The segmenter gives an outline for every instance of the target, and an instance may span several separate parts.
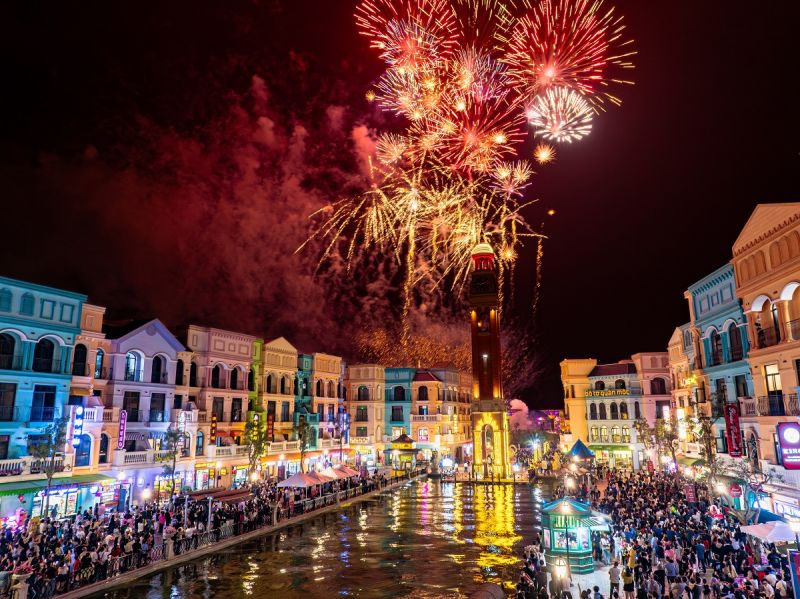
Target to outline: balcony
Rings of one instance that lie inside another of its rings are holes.
[[[19,458],[0,460],[0,477],[38,475],[43,474],[45,461],[29,456],[24,456]],[[72,469],[72,454],[64,456],[55,456],[55,472],[58,473],[68,471]]]
[[[434,414],[432,415],[425,414],[423,415],[411,415],[411,422],[436,422],[441,419],[441,415]]]
[[[197,411],[195,410],[172,410],[170,413],[170,422],[175,423],[180,422],[181,414],[184,414],[183,419],[184,423],[188,424],[192,423],[193,424],[198,422],[198,418],[201,413]],[[203,416],[206,412],[202,412]]]
[[[735,362],[744,359],[743,347],[731,347],[730,350],[730,362]]]
[[[57,413],[57,409],[54,407],[31,406],[28,420],[31,422],[53,422]]]
[[[231,422],[241,422],[242,420],[242,411],[240,410],[233,410],[231,414]]]
[[[374,445],[374,436],[370,435],[371,436],[350,436],[350,445]]]
[[[144,422],[144,413],[137,408],[125,408],[127,413],[127,422],[132,422],[136,423],[140,422]]]
[[[74,376],[83,377],[89,377],[92,373],[92,369],[85,363],[73,363],[71,370],[71,374]]]
[[[270,443],[267,452],[268,455],[276,455],[299,451],[299,441],[282,441]]]
[[[0,370],[22,370],[22,356],[15,356],[7,354],[0,354]]]
[[[149,422],[157,422],[155,423],[165,422],[165,411],[162,409],[158,410],[158,409],[154,410],[152,408],[149,412]]]
[[[800,319],[797,319],[786,322],[786,328],[788,335],[792,341],[800,341]]]
[[[759,396],[757,402],[757,414],[746,414],[746,415],[769,416],[779,417],[800,415],[800,408],[796,394],[779,395],[775,394],[766,396]]]
[[[744,416],[758,416],[758,403],[756,397],[740,397],[739,400],[740,400],[741,414]]]
[[[765,328],[758,331],[756,336],[757,346],[760,350],[761,349],[773,346],[777,344],[781,341],[779,331],[774,328]]]

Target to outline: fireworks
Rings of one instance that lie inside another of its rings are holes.
[[[594,112],[589,104],[580,93],[563,87],[556,87],[547,90],[544,94],[537,96],[533,103],[526,111],[526,115],[530,124],[537,133],[548,139],[558,142],[572,142],[588,135],[591,130],[591,123]]]
[[[607,70],[630,67],[627,42],[622,42],[622,21],[599,0],[540,0],[535,6],[528,0],[361,0],[355,12],[356,25],[386,64],[386,69],[365,97],[405,122],[403,132],[378,135],[368,188],[363,194],[341,200],[320,214],[321,223],[314,235],[328,239],[324,257],[345,247],[348,264],[368,248],[393,252],[405,273],[402,343],[409,343],[408,317],[414,288],[424,279],[459,287],[468,279],[471,249],[481,241],[497,246],[501,282],[513,270],[524,237],[535,237],[541,249],[541,235],[530,228],[523,217],[524,197],[533,175],[531,162],[518,158],[523,141],[532,133],[555,143],[576,141],[589,133],[596,108],[606,99],[617,101],[607,86],[620,80],[608,77]],[[532,157],[542,166],[555,160],[555,149],[547,143],[538,143]]]

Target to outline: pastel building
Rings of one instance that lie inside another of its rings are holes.
[[[383,451],[388,447],[388,436],[384,436],[386,430],[385,413],[386,407],[384,399],[385,380],[385,367],[377,364],[355,364],[347,367],[346,382],[347,397],[346,408],[350,417],[350,442],[356,464],[374,467],[384,463]]]
[[[46,483],[41,463],[29,455],[28,446],[35,442],[44,428],[62,418],[72,418],[73,410],[68,404],[72,393],[72,358],[77,338],[81,332],[80,319],[86,296],[79,294],[6,278],[0,276],[0,474],[3,478],[0,488],[0,516],[17,517],[23,509],[26,515],[41,514]],[[76,512],[88,502],[88,485],[72,478],[75,456],[70,425],[66,445],[57,457],[57,472],[53,481],[50,502],[60,516]]]
[[[741,424],[747,458],[764,471],[773,471],[783,476],[785,487],[772,489],[775,511],[800,516],[800,495],[796,490],[800,483],[798,470],[786,469],[782,462],[781,441],[777,432],[778,425],[784,422],[797,423],[800,410],[798,395],[800,388],[800,202],[780,204],[761,204],[756,207],[733,246],[732,264],[736,275],[736,293],[741,302],[747,321],[745,343],[750,347],[748,356],[753,387],[752,397],[741,397]]]
[[[416,369],[405,367],[403,368],[385,368],[385,383],[386,411],[385,429],[392,440],[403,434],[409,435],[411,428],[412,383],[416,374]]]

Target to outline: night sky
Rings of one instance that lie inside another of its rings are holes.
[[[223,2],[20,2],[3,8],[0,168],[4,226],[0,274],[83,292],[116,316],[160,316],[167,324],[190,320],[268,336],[285,335],[305,351],[325,350],[353,356],[351,330],[373,318],[393,318],[380,305],[396,305],[396,282],[377,267],[349,274],[338,264],[313,277],[313,259],[292,253],[308,231],[307,214],[355,188],[372,129],[392,129],[392,120],[364,101],[364,94],[383,66],[352,25],[353,2],[342,0],[231,1]],[[596,118],[591,134],[580,143],[558,148],[558,162],[540,170],[528,197],[541,199],[526,215],[532,223],[546,221],[543,293],[537,329],[538,347],[550,366],[526,399],[541,406],[559,404],[558,361],[567,356],[618,360],[636,352],[664,350],[674,327],[689,320],[683,292],[688,285],[730,260],[733,241],[757,203],[799,200],[800,126],[796,105],[798,2],[647,2],[627,0],[616,3],[637,46],[635,85],[616,89],[624,104]],[[518,314],[525,319],[531,284],[531,245],[520,266]]]

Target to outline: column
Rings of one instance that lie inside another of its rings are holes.
[[[758,342],[757,344],[756,334],[755,317],[753,312],[749,311],[745,313],[747,326],[746,327],[748,347],[758,348]]]
[[[22,354],[22,360],[21,369],[29,371],[32,370],[33,358],[34,352],[35,342],[26,340],[22,342],[23,349]]]
[[[776,302],[778,310],[778,316],[781,342],[785,342],[790,341],[789,329],[788,325],[789,319],[788,301],[784,300],[780,300]]]
[[[60,370],[58,371],[61,373],[71,373],[69,367],[71,363],[71,357],[73,349],[72,347],[63,346],[61,350]]]

